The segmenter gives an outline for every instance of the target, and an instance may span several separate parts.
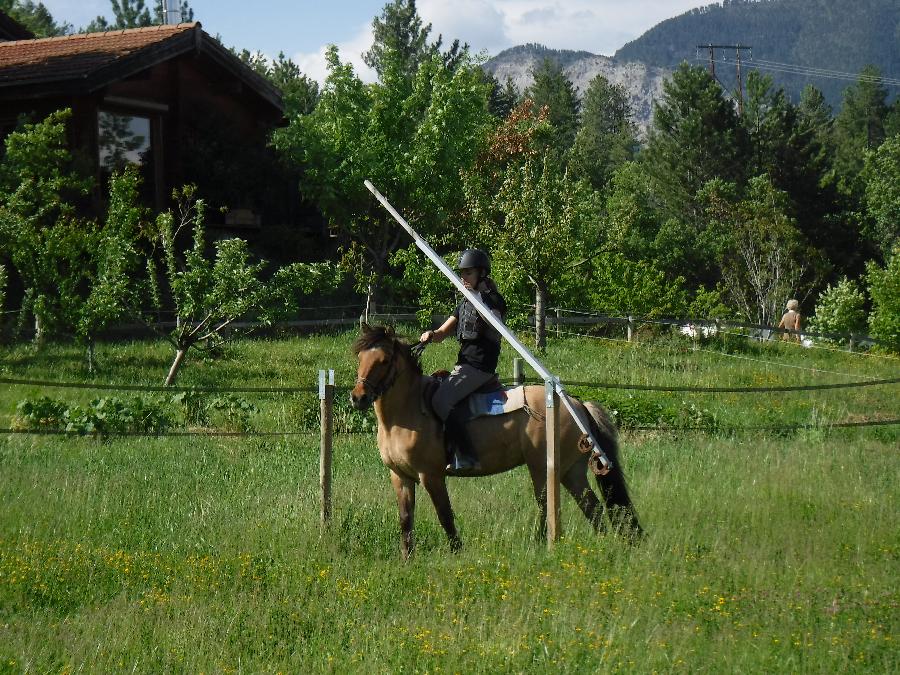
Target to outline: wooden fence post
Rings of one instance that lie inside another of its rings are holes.
[[[848,348],[850,352],[854,352],[858,341],[858,335],[852,332],[850,335]]]
[[[630,314],[627,318],[627,341],[632,342],[634,338],[634,319]]]
[[[320,425],[320,491],[321,501],[320,520],[322,525],[327,525],[331,517],[332,460],[333,420],[334,378],[334,370],[328,370],[328,380],[326,384],[325,370],[319,370]]]
[[[524,384],[523,359],[516,356],[513,361],[513,381],[514,385],[518,386]]]
[[[559,338],[561,334],[561,328],[560,330],[561,322],[561,310],[558,308],[556,308],[556,337]]]
[[[558,378],[545,380],[546,414],[547,474],[546,479],[547,533],[547,543],[549,548],[560,539],[560,478],[558,470],[559,464],[559,397],[554,386],[559,382]]]

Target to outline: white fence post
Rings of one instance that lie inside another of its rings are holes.
[[[334,370],[328,370],[328,380],[326,384],[326,370],[319,370],[320,426],[320,496],[321,500],[320,521],[322,525],[327,525],[331,518],[332,469],[333,413],[333,404],[335,387],[334,382]]]

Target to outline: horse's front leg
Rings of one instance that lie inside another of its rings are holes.
[[[454,517],[444,474],[420,474],[420,481],[430,496],[435,508],[439,521],[449,540],[451,551],[459,551],[462,545],[455,526]]]
[[[401,554],[405,561],[413,552],[414,543],[413,536],[415,501],[415,481],[400,475],[391,470],[391,481],[397,497],[400,525],[401,540],[400,545]]]

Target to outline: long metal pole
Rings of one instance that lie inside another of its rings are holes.
[[[504,324],[474,293],[465,287],[457,275],[446,263],[394,208],[368,179],[363,182],[367,188],[395,219],[410,235],[419,249],[427,256],[468,300],[474,305],[482,317],[490,323],[517,351],[544,381],[553,380],[561,400],[583,433],[589,437],[592,443],[593,451],[607,470],[612,468],[612,464],[592,433],[589,425],[576,410],[562,385]]]

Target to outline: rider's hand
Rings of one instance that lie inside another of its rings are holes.
[[[424,332],[423,332],[420,337],[420,342],[426,342],[430,341],[433,337],[434,333],[434,331],[429,330]]]

